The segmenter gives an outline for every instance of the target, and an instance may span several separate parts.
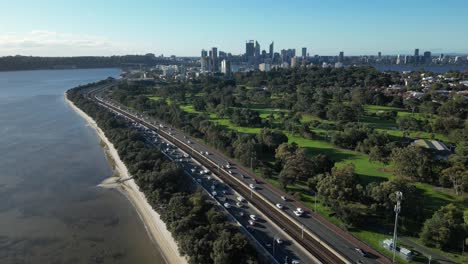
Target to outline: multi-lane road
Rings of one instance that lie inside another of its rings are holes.
[[[271,221],[293,239],[293,243],[300,246],[315,257],[314,262],[331,263],[390,263],[390,261],[362,242],[332,224],[322,217],[307,209],[301,202],[294,199],[262,179],[257,177],[249,170],[237,164],[226,156],[195,139],[161,122],[142,115],[115,103],[101,98],[94,92],[88,94],[89,98],[115,112],[125,116],[135,122],[154,130],[163,138],[171,142],[180,149],[188,154],[200,164],[220,178],[227,186],[247,199],[249,203],[268,218],[263,221]],[[297,216],[294,212],[300,207],[305,211],[301,216]],[[278,208],[277,204],[281,204],[282,208]]]

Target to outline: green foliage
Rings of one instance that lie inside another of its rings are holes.
[[[463,212],[451,203],[441,208],[434,213],[433,217],[427,220],[424,224],[421,234],[421,239],[426,245],[435,246],[442,249],[457,249],[461,246],[463,241],[466,237],[468,231],[467,226],[468,223],[464,221]]]

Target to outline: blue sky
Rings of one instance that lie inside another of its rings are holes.
[[[16,54],[50,56],[89,55],[103,55],[137,53],[173,54],[181,56],[199,55],[201,49],[216,46],[221,50],[239,54],[244,51],[246,39],[257,39],[264,49],[274,39],[275,49],[307,47],[311,54],[334,55],[343,50],[345,55],[374,54],[381,50],[384,54],[410,54],[416,47],[423,51],[468,53],[468,0],[462,0],[325,0],[295,0],[285,1],[247,0],[225,1],[199,0],[194,1],[182,0],[135,0],[131,1],[67,0],[17,0],[0,2],[0,56]]]

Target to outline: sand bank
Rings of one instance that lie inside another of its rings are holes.
[[[115,183],[118,181],[114,178],[110,178],[109,180],[105,180],[102,184],[106,187],[116,187],[128,198],[135,208],[143,222],[148,233],[157,246],[159,248],[167,263],[187,263],[187,259],[179,254],[178,247],[170,232],[168,231],[164,222],[160,219],[160,215],[152,209],[143,192],[140,191],[139,188],[133,179],[126,180],[121,183]],[[115,170],[117,171],[119,179],[128,179],[130,176],[127,168],[120,158],[112,143],[108,140],[103,131],[99,128],[94,120],[84,112],[73,104],[65,95],[65,99],[74,110],[88,122],[90,126],[94,128],[100,138],[106,146],[108,154],[113,160],[115,163]]]

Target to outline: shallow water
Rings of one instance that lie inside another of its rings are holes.
[[[164,263],[160,254],[153,244],[146,232],[143,224],[129,201],[121,194],[116,191],[96,187],[102,180],[112,175],[112,171],[99,144],[99,140],[93,129],[65,102],[63,94],[67,89],[111,76],[118,77],[119,69],[92,69],[90,70],[61,70],[39,71],[0,72],[0,263]]]

